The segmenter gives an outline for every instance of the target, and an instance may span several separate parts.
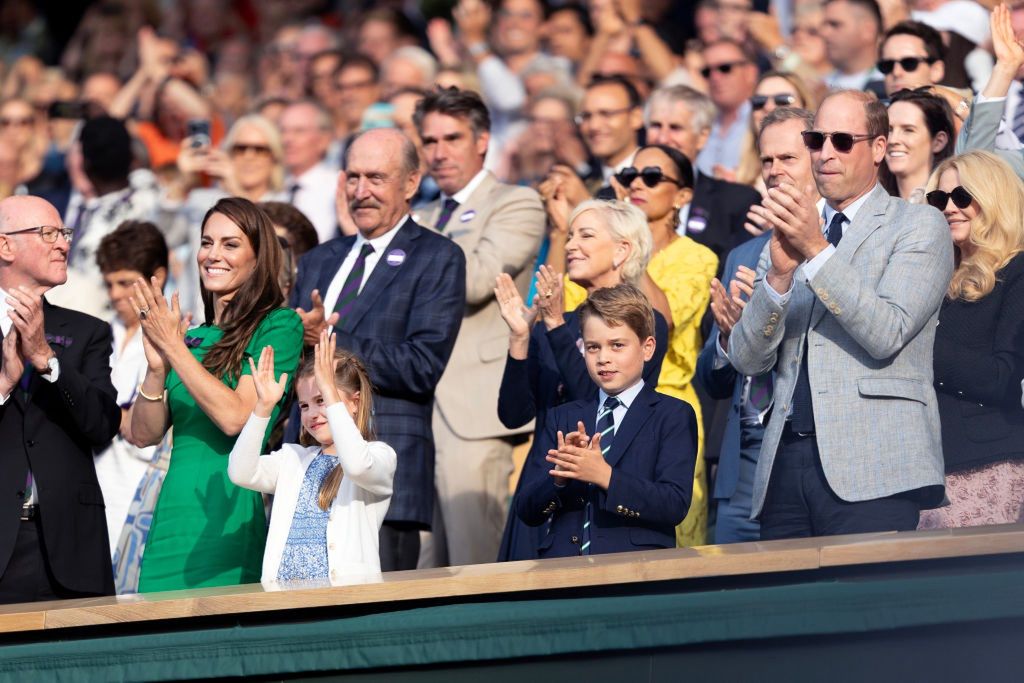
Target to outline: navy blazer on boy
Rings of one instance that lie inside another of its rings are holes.
[[[375,391],[373,425],[377,438],[391,445],[399,455],[393,494],[385,521],[410,523],[429,530],[433,515],[434,485],[434,450],[431,424],[434,390],[447,364],[461,323],[465,306],[466,262],[462,249],[452,241],[407,219],[365,282],[350,314],[335,327],[338,346],[357,354],[366,365]],[[313,288],[324,294],[356,239],[354,235],[333,239],[305,254],[301,261],[289,305],[309,309]]]
[[[616,431],[606,459],[613,470],[608,491],[576,480],[558,488],[550,475],[530,481],[517,502],[516,512],[525,523],[534,526],[547,523],[548,527],[539,547],[540,558],[579,555],[586,501],[590,500],[594,515],[591,530],[591,554],[675,547],[674,527],[685,517],[692,498],[692,485],[697,447],[697,427],[694,410],[683,401],[664,395],[645,385],[630,405]],[[599,397],[565,404],[552,409],[547,417],[543,434],[538,436],[530,457],[544,459],[548,451],[557,447],[557,430],[566,434],[577,430],[577,422],[582,421],[592,435],[598,414]]]

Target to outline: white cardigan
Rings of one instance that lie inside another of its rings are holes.
[[[332,582],[348,575],[380,572],[379,533],[390,502],[397,459],[394,449],[381,441],[365,442],[343,403],[338,402],[325,410],[344,476],[329,514],[327,529],[329,576]],[[228,474],[232,482],[242,487],[275,495],[263,562],[262,579],[264,583],[276,583],[282,555],[291,528],[292,520],[306,470],[320,451],[320,447],[304,447],[297,444],[284,444],[282,449],[267,455],[259,455],[269,419],[252,414],[242,430],[229,456]]]

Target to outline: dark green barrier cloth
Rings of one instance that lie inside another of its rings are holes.
[[[71,681],[153,680],[246,675],[265,675],[509,659],[571,653],[680,646],[711,642],[821,634],[853,633],[1024,616],[1024,571],[865,581],[835,581],[770,587],[689,593],[582,599],[559,599],[449,605],[340,619],[89,639],[0,647],[0,678],[25,681],[49,678]]]

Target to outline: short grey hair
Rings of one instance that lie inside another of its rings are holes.
[[[768,127],[792,120],[798,120],[803,122],[805,131],[812,130],[814,125],[814,113],[806,109],[793,107],[782,107],[774,110],[764,117],[758,132],[758,140]]]
[[[631,246],[629,255],[620,266],[623,281],[638,286],[651,257],[653,246],[653,241],[645,214],[637,207],[629,203],[617,200],[613,201],[590,199],[579,204],[570,215],[569,223],[570,227],[578,216],[588,211],[595,211],[601,216],[614,240],[628,242]]]
[[[424,78],[424,84],[427,88],[435,82],[439,68],[438,61],[429,51],[417,46],[404,46],[398,48],[387,58],[382,66],[381,71],[386,71],[389,64],[397,60],[409,61],[417,66]]]
[[[692,115],[692,127],[697,131],[710,130],[717,114],[717,109],[711,99],[706,95],[689,86],[683,85],[672,85],[659,88],[652,92],[644,109],[644,120],[645,126],[649,125],[651,108],[656,101],[661,101],[671,104],[682,103]]]

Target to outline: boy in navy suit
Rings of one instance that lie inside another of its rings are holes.
[[[675,547],[674,527],[684,519],[690,503],[697,445],[697,428],[694,410],[685,402],[658,393],[643,384],[643,364],[655,351],[653,310],[643,293],[633,285],[624,284],[595,291],[579,310],[587,369],[599,389],[598,398],[567,403],[550,410],[545,433],[539,437],[530,458],[545,457],[552,467],[547,476],[528,483],[517,504],[516,512],[527,525],[549,524],[538,551],[541,558]]]

